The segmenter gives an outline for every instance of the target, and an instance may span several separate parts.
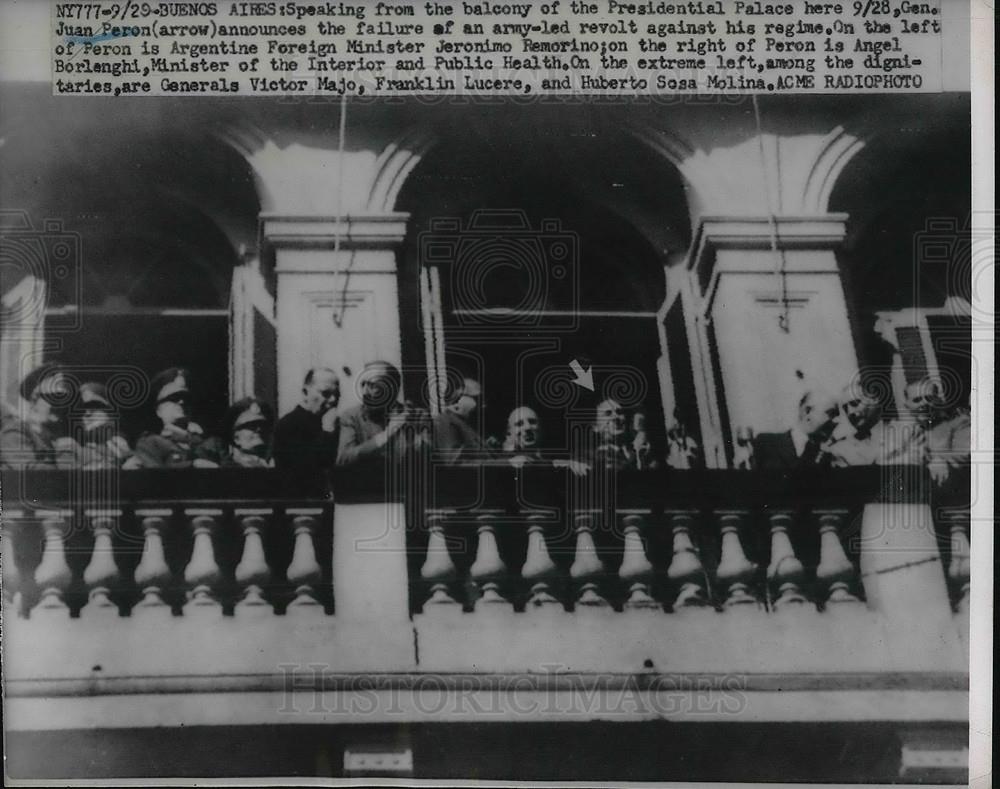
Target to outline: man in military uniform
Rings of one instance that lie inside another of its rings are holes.
[[[0,415],[0,467],[30,469],[71,468],[76,465],[77,442],[67,436],[67,410],[73,395],[70,383],[61,364],[53,361],[39,367],[26,376],[20,387],[21,397],[29,404],[23,418],[5,409]]]
[[[274,422],[272,410],[269,405],[253,397],[246,397],[229,407],[225,420],[225,433],[229,444],[221,450],[220,466],[225,467],[254,468],[271,468],[275,465],[271,455],[271,436]]]
[[[214,468],[219,466],[217,449],[208,443],[201,427],[190,418],[191,394],[189,387],[190,374],[186,369],[173,367],[163,371],[152,379],[151,388],[155,400],[156,414],[163,427],[158,434],[146,433],[138,440],[133,457],[125,463],[124,468]]]
[[[113,417],[114,410],[104,385],[96,382],[86,382],[80,385],[77,408],[81,413],[79,420],[79,430],[74,432],[79,444],[75,466],[85,469],[119,468],[131,455],[131,449],[127,441],[121,434]]]

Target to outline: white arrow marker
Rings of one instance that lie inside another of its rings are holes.
[[[569,365],[575,376],[574,383],[591,391],[594,391],[592,368],[584,369],[578,360],[574,359]]]

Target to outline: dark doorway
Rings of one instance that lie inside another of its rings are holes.
[[[445,364],[455,374],[482,378],[485,408],[482,427],[484,435],[504,436],[507,415],[517,405],[530,405],[540,413],[548,449],[565,448],[569,423],[591,420],[598,401],[613,395],[629,409],[646,412],[652,434],[662,436],[664,423],[657,367],[660,352],[656,314],[665,296],[664,266],[669,254],[688,247],[690,232],[682,182],[672,167],[599,114],[566,107],[559,114],[543,108],[526,108],[522,117],[485,115],[457,141],[443,124],[440,142],[413,172],[402,191],[397,206],[412,215],[400,265],[401,293],[419,293],[419,272],[428,265],[437,268]],[[425,363],[424,329],[415,306],[403,314],[404,358],[409,368],[420,371]],[[577,369],[593,371],[594,392],[575,383]]]

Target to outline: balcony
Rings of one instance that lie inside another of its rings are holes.
[[[274,471],[130,472],[113,479],[114,498],[92,496],[85,473],[3,473],[4,639],[8,727],[15,731],[257,723],[357,723],[361,698],[387,700],[368,708],[364,723],[469,720],[469,709],[426,704],[427,693],[480,701],[505,694],[531,705],[531,721],[687,719],[754,722],[847,721],[963,722],[967,718],[968,510],[932,500],[924,475],[913,468],[848,469],[817,476],[777,476],[759,472],[677,472],[578,478],[552,468],[432,467],[422,494],[404,500],[367,480],[338,477],[332,496],[318,496]],[[635,704],[593,708],[594,699],[619,698],[634,692]],[[575,697],[589,703],[541,706],[538,700]],[[512,707],[499,720],[517,720]]]

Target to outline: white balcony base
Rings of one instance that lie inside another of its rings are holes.
[[[537,721],[683,719],[743,722],[818,721],[967,721],[967,681],[956,631],[954,665],[928,665],[918,643],[909,652],[886,649],[881,615],[859,606],[837,614],[819,613],[812,606],[775,613],[753,610],[667,612],[635,611],[444,613],[417,616],[413,622],[348,623],[329,616],[202,620],[175,616],[147,624],[129,618],[67,621],[56,627],[42,620],[17,620],[15,640],[6,642],[6,724],[13,731],[196,725],[427,722],[475,720]]]
[[[780,690],[717,691],[672,685],[668,690],[641,690],[624,682],[629,678],[586,675],[564,678],[563,689],[549,689],[553,678],[542,678],[547,688],[537,690],[537,677],[481,675],[443,677],[436,675],[398,676],[368,677],[354,688],[343,686],[327,690],[301,688],[293,696],[281,690],[184,693],[122,693],[108,696],[14,697],[6,699],[5,725],[9,731],[129,728],[274,724],[335,725],[466,722],[585,722],[599,720],[618,722],[656,720],[741,723],[846,722],[967,723],[968,693],[960,690],[891,689]],[[276,684],[264,677],[260,684]]]
[[[608,609],[570,613],[564,611],[519,613],[497,611],[486,615],[456,611],[418,615],[414,618],[420,669],[446,672],[478,671],[495,672],[610,672],[649,671],[719,674],[836,674],[904,672],[966,672],[957,631],[941,630],[931,645],[921,643],[927,631],[914,628],[907,634],[894,629],[896,649],[887,648],[887,624],[884,617],[860,604],[820,613],[811,604],[771,613],[756,609],[694,610],[671,614],[658,611],[627,611],[619,613]]]
[[[100,693],[103,683],[126,680],[261,675],[274,675],[315,664],[339,671],[363,673],[414,670],[413,636],[408,622],[349,622],[325,615],[320,607],[301,615],[203,618],[164,616],[145,622],[140,619],[119,617],[97,621],[68,620],[55,627],[39,619],[17,620],[12,631],[17,635],[4,642],[5,676],[8,687],[71,681],[88,683],[92,693]]]

